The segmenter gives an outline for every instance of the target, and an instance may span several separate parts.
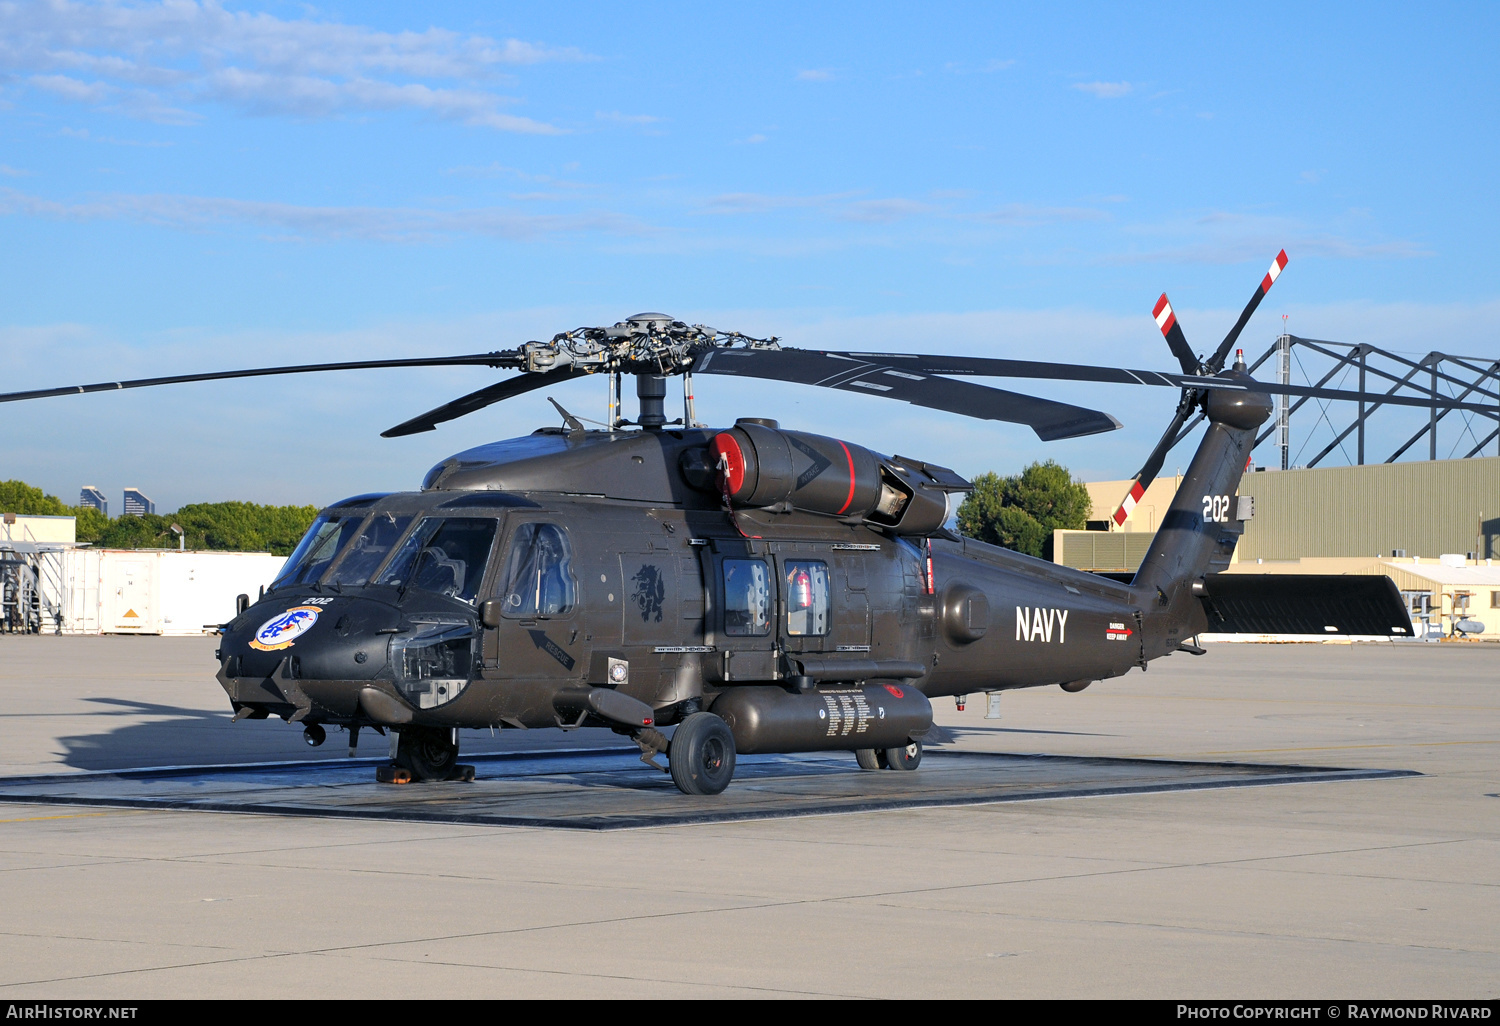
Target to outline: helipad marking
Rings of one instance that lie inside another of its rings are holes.
[[[735,780],[723,795],[697,798],[680,794],[665,775],[644,766],[635,748],[494,754],[468,758],[479,770],[474,783],[430,783],[397,788],[374,783],[372,759],[49,775],[0,780],[0,802],[477,825],[606,830],[1119,795],[1414,776],[1414,771],[1137,759],[1118,759],[930,750],[916,772],[858,771],[850,753],[741,757]]]

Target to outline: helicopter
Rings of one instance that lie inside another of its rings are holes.
[[[473,779],[473,767],[459,765],[459,728],[610,728],[639,745],[642,759],[689,795],[718,795],[732,782],[738,754],[849,751],[865,770],[913,771],[921,761],[936,698],[1053,685],[1072,693],[1174,653],[1203,654],[1194,638],[1205,631],[1411,635],[1411,620],[1390,578],[1224,575],[1252,509],[1236,491],[1274,393],[1357,400],[1358,392],[1256,381],[1229,351],[1288,260],[1283,249],[1229,333],[1207,358],[1194,355],[1164,294],[1154,316],[1181,373],[976,357],[804,350],[651,312],[483,354],[274,367],[110,382],[0,395],[0,402],[208,380],[349,369],[464,365],[520,371],[386,430],[385,437],[421,432],[508,398],[591,373],[608,378],[608,422],[593,430],[555,401],[564,425],[463,450],[432,467],[416,491],[356,495],[323,508],[274,581],[221,629],[217,676],[237,720],[280,717],[316,746],[335,727],[392,734],[393,762],[376,770],[385,783]],[[753,377],[842,390],[1030,428],[1044,441],[1090,435],[1122,426],[1104,412],[961,380],[976,376],[1107,382],[1179,388],[1178,409],[1115,514],[1120,523],[1197,417],[1209,423],[1139,570],[1126,581],[1068,568],[952,533],[954,500],[974,487],[949,467],[747,417],[717,429],[695,420],[694,375]],[[667,380],[682,379],[683,416],[667,420]],[[633,375],[639,408],[634,422],[622,416],[622,383]],[[1391,397],[1386,401],[1468,407],[1464,402]]]

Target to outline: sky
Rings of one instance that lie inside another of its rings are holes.
[[[1251,7],[1087,4],[319,4],[0,2],[0,391],[263,365],[488,351],[649,310],[809,348],[943,352],[1176,369],[1150,314],[1165,289],[1196,349],[1214,348],[1281,247],[1291,262],[1241,340],[1253,358],[1282,332],[1400,350],[1500,357],[1496,188],[1500,7],[1484,4]],[[606,384],[591,378],[517,399],[420,435],[385,441],[378,431],[496,379],[487,369],[358,372],[179,386],[0,405],[0,478],[19,478],[74,502],[81,486],[141,488],[164,511],[197,500],[324,504],[356,492],[417,488],[425,471],[453,451],[560,422],[545,394],[585,417],[602,417]],[[749,415],[978,473],[1054,458],[1085,480],[1129,478],[1172,413],[1171,390],[1041,383],[1034,392],[1110,412],[1126,425],[1112,434],[1044,445],[1029,430],[807,387],[703,377],[697,383],[699,417],[719,425]],[[1329,420],[1293,419],[1293,449],[1313,452]],[[1456,420],[1439,438],[1443,456],[1466,438]],[[1371,433],[1406,437],[1398,416]]]

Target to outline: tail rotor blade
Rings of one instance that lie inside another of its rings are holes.
[[[1171,351],[1178,359],[1185,374],[1196,374],[1199,370],[1199,363],[1185,339],[1184,334],[1168,299],[1164,292],[1153,309],[1153,315]]]
[[[1193,411],[1195,405],[1184,402],[1138,473],[1133,480],[1132,486],[1111,518],[1117,527],[1121,527],[1159,472],[1169,452],[1178,441],[1177,434]]]
[[[1245,326],[1288,262],[1287,252],[1283,249],[1279,252],[1259,286],[1235,324],[1206,365],[1207,373],[1217,373],[1223,369],[1224,362],[1240,335]]]

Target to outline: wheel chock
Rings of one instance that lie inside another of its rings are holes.
[[[459,764],[454,767],[452,774],[447,778],[451,781],[466,782],[472,782],[475,778],[475,766],[467,764]]]
[[[412,782],[412,776],[409,770],[394,766],[378,766],[375,774],[377,782],[388,784],[408,784]]]

